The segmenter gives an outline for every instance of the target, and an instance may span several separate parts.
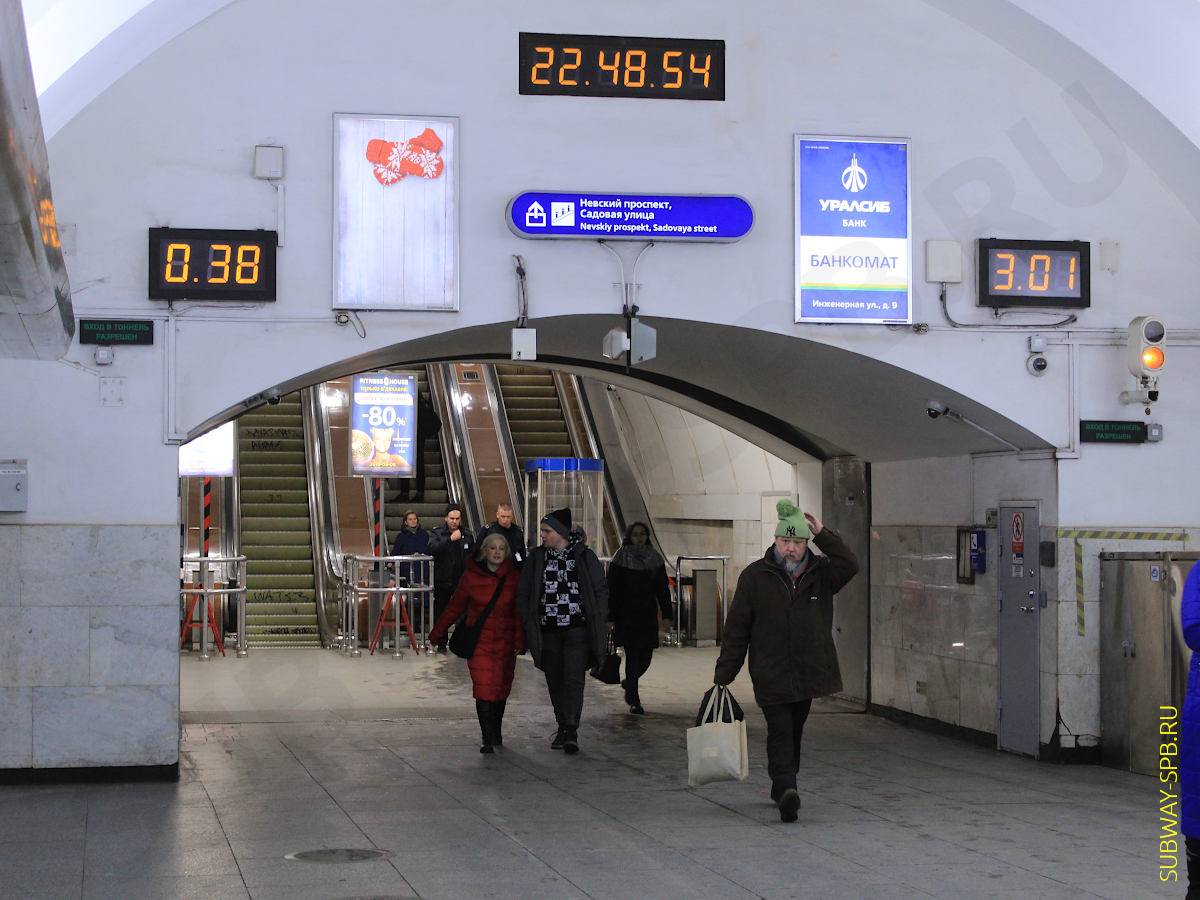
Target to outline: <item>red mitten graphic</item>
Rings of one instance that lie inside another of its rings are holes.
[[[441,157],[416,144],[416,138],[409,142],[401,156],[400,172],[407,175],[417,175],[430,179],[440,177],[444,168],[444,162]]]
[[[444,170],[444,160],[438,155],[444,143],[431,128],[426,128],[420,135],[409,140],[402,146],[397,142],[373,139],[368,142],[365,155],[368,162],[374,164],[374,174],[377,180],[385,186],[396,183],[407,175],[414,175],[431,179],[439,177]]]
[[[420,135],[410,141],[410,145],[414,143],[434,154],[439,153],[443,145],[441,140],[432,129],[426,128]]]

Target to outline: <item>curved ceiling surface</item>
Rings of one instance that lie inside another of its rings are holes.
[[[626,372],[625,367],[599,357],[604,335],[622,320],[615,316],[579,315],[530,320],[528,326],[537,330],[539,346],[556,348],[553,356],[540,355],[534,365],[564,369],[657,397],[708,419],[782,457],[795,460],[797,450],[819,459],[852,455],[874,462],[1008,451],[1052,452],[1052,444],[1002,415],[930,379],[858,353],[796,337],[741,327],[662,318],[640,319],[658,330],[657,357]],[[283,393],[357,372],[438,361],[510,362],[511,321],[450,331],[384,348],[303,374],[276,386]],[[933,420],[926,411],[930,400],[938,401],[975,423],[977,427],[944,416]],[[243,411],[241,406],[224,411],[198,427],[192,437]]]

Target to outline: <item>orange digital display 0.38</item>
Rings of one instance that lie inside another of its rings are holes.
[[[520,32],[519,37],[519,93],[531,95],[559,95],[707,100],[725,100],[725,41],[537,33]]]
[[[254,301],[273,302],[276,298],[276,262],[277,232],[263,230],[150,228],[149,233],[148,295],[150,299],[163,300]]]

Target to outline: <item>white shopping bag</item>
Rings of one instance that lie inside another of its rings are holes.
[[[689,787],[720,781],[743,780],[748,777],[748,752],[745,720],[734,720],[732,696],[726,687],[717,687],[702,711],[700,724],[687,730],[687,742],[689,777]],[[721,721],[727,717],[730,721]]]

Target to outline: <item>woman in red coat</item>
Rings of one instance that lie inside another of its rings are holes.
[[[449,626],[465,613],[465,621],[474,624],[493,598],[498,598],[481,630],[476,648],[468,663],[482,736],[481,753],[493,753],[493,747],[502,745],[501,725],[507,698],[511,690],[517,654],[525,648],[524,630],[514,602],[520,575],[509,560],[510,550],[504,535],[494,534],[484,539],[473,558],[469,561],[456,590],[429,636],[430,645],[445,642]]]

